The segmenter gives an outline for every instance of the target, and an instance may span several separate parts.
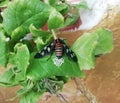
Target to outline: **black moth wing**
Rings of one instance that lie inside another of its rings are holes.
[[[37,53],[36,54],[34,57],[37,58],[41,58],[47,55],[52,54],[55,48],[55,41],[52,41],[51,43],[46,46],[40,51]]]
[[[67,56],[73,60],[73,61],[77,62],[77,58],[75,54],[69,47],[70,46],[67,46],[63,41],[63,45],[64,49],[63,49],[66,56]]]

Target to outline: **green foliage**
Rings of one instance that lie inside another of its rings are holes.
[[[9,6],[7,8],[3,13],[3,26],[6,31],[13,39],[17,37],[18,39],[24,36],[25,36],[25,34],[29,32],[29,28],[30,24],[32,24],[36,26],[37,28],[41,27],[45,24],[48,19],[50,13],[53,9],[49,6],[44,3],[39,1],[40,0],[33,1],[35,0],[16,0],[12,2],[11,2]],[[19,34],[19,38],[18,36]]]
[[[0,78],[0,86],[9,87],[16,85],[17,85],[17,82],[15,82],[15,75],[12,70],[13,69],[10,69],[6,71],[5,72]]]
[[[34,80],[32,81],[42,79],[46,77],[57,76],[66,76],[73,77],[75,76],[80,77],[84,77],[84,73],[81,71],[80,70],[78,66],[78,64],[71,60],[70,60],[65,56],[64,55],[64,60],[65,62],[59,67],[58,67],[54,64],[53,60],[56,56],[55,55],[49,56],[47,56],[43,58],[38,59],[34,59],[34,57],[33,57],[34,55],[32,55],[30,60],[30,64],[28,68],[27,77],[28,78],[31,80]]]
[[[101,55],[111,52],[113,49],[113,39],[112,32],[110,30],[102,28],[98,29],[95,31],[96,35],[97,33],[99,37],[98,44],[95,50],[95,55]]]
[[[78,60],[79,66],[81,69],[81,70],[85,69],[89,69],[94,67],[95,65],[95,61],[94,52],[97,44],[98,36],[97,34],[93,33],[92,34],[88,33],[84,33],[81,37],[76,40],[72,47],[72,50],[76,53]]]
[[[41,97],[44,92],[45,91],[42,91],[38,93],[37,93],[34,91],[30,91],[28,92],[21,97],[20,103],[36,103],[40,97]]]
[[[5,32],[2,26],[2,24],[0,24],[0,64],[5,67],[6,67],[7,61],[7,54],[8,50],[7,45],[5,34]]]
[[[56,3],[58,1],[56,0],[48,0],[49,4],[52,5]]]
[[[103,54],[111,52],[113,48],[112,33],[112,32],[106,29],[102,28],[98,29],[95,32],[91,33],[85,33],[80,37],[76,40],[72,47],[72,49],[76,54],[78,58],[78,62],[79,66],[81,69],[82,70],[87,70],[95,67],[95,56],[98,55],[103,55]]]
[[[61,28],[75,23],[79,16],[78,11],[78,7],[82,7],[86,8],[85,2],[76,6],[71,6],[67,3],[63,3],[57,0],[50,0],[46,3],[42,2],[39,0],[12,0],[10,4],[5,9],[2,16],[3,20],[1,19],[2,24],[0,24],[0,65],[1,65],[7,68],[3,74],[0,78],[0,85],[5,87],[9,87],[19,85],[22,87],[17,93],[16,97],[21,96],[20,103],[36,103],[39,98],[44,92],[48,92],[53,93],[59,96],[58,90],[62,90],[64,84],[72,77],[86,77],[82,70],[86,69],[90,69],[95,67],[95,57],[99,55],[105,54],[111,52],[113,48],[112,34],[109,30],[101,28],[92,33],[85,33],[79,38],[76,41],[73,45],[72,48],[76,55],[79,62],[75,62],[65,55],[62,56],[64,63],[59,67],[54,64],[53,59],[56,58],[55,51],[51,54],[38,59],[34,58],[35,54],[39,51],[43,49],[44,46],[48,45],[52,41],[54,36],[53,31],[56,32]],[[44,31],[42,29],[45,24],[48,24],[48,30]],[[76,12],[71,12],[73,7]],[[4,0],[3,3],[9,0]]]
[[[53,7],[56,8],[57,12],[58,11],[63,15],[67,14],[69,12],[70,8],[70,6],[64,3],[65,4],[62,3],[60,4],[54,4]]]
[[[33,41],[34,41],[38,50],[41,50],[48,42],[49,44],[49,42],[52,38],[51,32],[47,32],[40,29],[35,28],[35,26],[31,25],[30,26],[30,32],[31,32],[33,37]]]
[[[78,19],[78,15],[74,14],[72,14],[66,18],[65,22],[65,26],[71,25],[75,23]]]
[[[18,43],[19,44],[16,44],[14,48],[14,52],[12,53],[10,53],[10,57],[9,58],[10,60],[9,61],[13,68],[14,66],[17,70],[15,71],[17,71],[17,75],[15,77],[16,81],[21,81],[25,79],[26,75],[27,68],[29,64],[29,60],[30,56],[29,51],[26,45]]]
[[[1,1],[0,2],[0,7],[6,7],[8,5],[9,1],[10,0],[3,0]]]
[[[54,29],[62,27],[64,23],[64,18],[60,13],[53,9],[49,17],[48,21],[48,25],[49,29]]]

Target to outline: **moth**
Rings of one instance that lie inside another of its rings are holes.
[[[77,62],[77,58],[73,51],[70,49],[62,39],[56,39],[51,42],[40,51],[37,53],[36,54],[34,57],[37,59],[37,58],[41,58],[47,55],[51,55],[49,54],[53,55],[52,54],[55,50],[56,56],[58,59],[61,59],[64,54],[71,59],[76,62]]]

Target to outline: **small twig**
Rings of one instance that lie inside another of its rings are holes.
[[[61,103],[63,103],[64,100],[64,103],[68,103],[68,102],[64,97],[62,94],[58,94],[58,97],[61,101]],[[61,100],[61,99],[62,99],[63,100]]]
[[[45,82],[46,84],[45,86],[49,91],[51,94],[55,94],[57,98],[59,99],[61,103],[69,103],[67,101],[62,94],[59,93],[59,94],[56,88],[54,88],[54,87],[56,84],[53,83],[53,82],[50,82],[48,78],[44,79]],[[52,83],[52,84],[51,84]]]
[[[79,82],[78,84],[77,78],[73,78],[74,81],[76,85],[78,90],[85,96],[90,103],[99,103],[96,99],[96,97],[91,93],[89,89],[88,90],[84,84],[82,78]]]
[[[55,40],[57,39],[57,36],[54,30],[52,28],[51,32],[52,30],[52,34]]]

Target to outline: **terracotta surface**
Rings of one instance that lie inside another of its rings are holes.
[[[118,6],[118,7],[114,9],[109,11],[104,20],[96,27],[94,29],[102,26],[108,28],[113,31],[114,37],[114,41],[115,47],[112,53],[105,55],[101,57],[96,60],[96,68],[92,70],[86,72],[87,77],[83,80],[79,79],[76,79],[77,83],[77,86],[74,80],[69,81],[64,87],[62,94],[64,97],[68,102],[69,103],[120,103],[120,10],[120,6]],[[0,103],[18,103],[19,100],[13,101],[15,102],[5,101],[11,97],[15,96],[15,91],[20,87],[14,87],[16,88],[11,88],[7,89],[3,88],[0,88]],[[75,41],[77,37],[81,35],[83,31],[77,31],[79,32],[69,33],[65,33],[61,36],[67,38],[68,42],[70,45]],[[44,95],[38,103],[60,103],[60,101],[54,96],[53,96],[46,101],[46,95],[45,97]],[[97,100],[99,102],[94,102]],[[1,71],[2,73],[2,68]]]

